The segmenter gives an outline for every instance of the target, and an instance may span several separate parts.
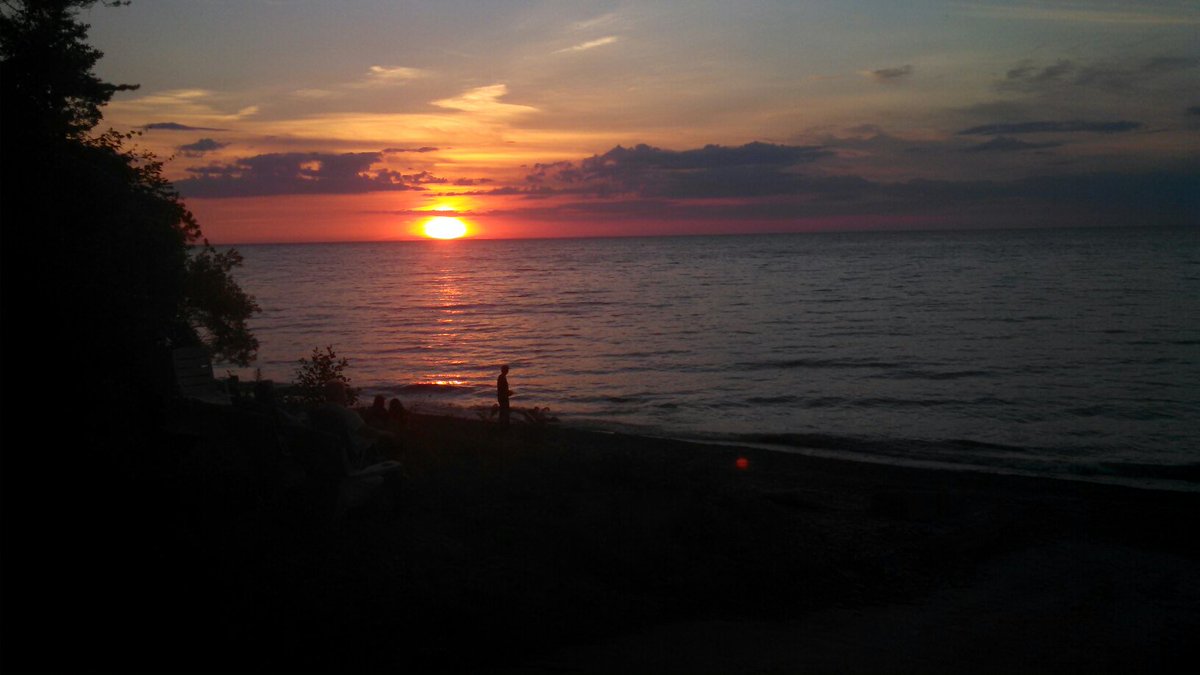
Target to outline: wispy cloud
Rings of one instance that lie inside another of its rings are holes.
[[[1123,120],[1113,121],[1095,121],[1070,120],[1066,121],[1041,121],[1014,123],[998,123],[976,126],[958,132],[959,135],[988,135],[1011,134],[1053,133],[1076,133],[1080,132],[1101,133],[1118,133],[1136,130],[1144,126],[1139,122]]]
[[[106,108],[106,116],[113,116],[127,120],[135,124],[147,119],[164,118],[178,120],[172,123],[186,127],[204,128],[214,123],[225,123],[242,120],[257,115],[260,109],[255,105],[243,106],[229,113],[230,97],[209,90],[199,89],[180,89],[162,91],[136,98],[111,102]]]
[[[619,38],[616,36],[606,36],[600,38],[588,41],[565,48],[557,50],[553,53],[579,52],[588,50],[607,45],[617,42]]]
[[[325,99],[337,96],[337,92],[329,89],[311,88],[294,90],[291,94],[292,96],[304,99]]]
[[[492,117],[504,117],[535,112],[536,108],[529,106],[506,103],[498,100],[508,94],[507,85],[503,84],[496,84],[472,89],[454,97],[433,101],[433,105],[444,108],[479,114]]]
[[[372,77],[384,80],[408,80],[422,77],[424,73],[421,69],[399,66],[392,66],[388,67],[376,65],[372,65],[369,69],[369,73]]]
[[[367,90],[403,86],[414,80],[430,76],[429,72],[421,69],[403,66],[394,66],[372,65],[354,80],[324,87],[313,87],[297,89],[290,92],[290,97],[308,100],[321,100],[337,98],[355,90]]]
[[[897,67],[892,67],[866,71],[861,74],[878,82],[893,82],[911,75],[914,70],[913,65],[905,65]]]
[[[354,89],[399,86],[428,75],[426,71],[416,68],[401,66],[393,66],[371,65],[363,78],[344,86]]]
[[[211,97],[215,93],[211,91],[203,89],[179,89],[164,91],[141,97],[137,100],[148,105],[161,104],[170,104],[187,101],[195,101]]]
[[[610,12],[592,18],[578,21],[571,24],[572,29],[578,31],[582,31],[612,24],[617,20],[618,16],[617,12]]]

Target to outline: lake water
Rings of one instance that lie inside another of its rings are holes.
[[[1200,229],[1090,229],[769,235],[710,237],[248,245],[237,277],[265,310],[251,323],[262,343],[258,364],[264,378],[292,380],[298,359],[327,344],[352,361],[347,373],[365,395],[399,396],[410,408],[472,414],[493,404],[498,364],[509,363],[514,406],[549,406],[564,424],[713,441],[735,441],[867,460],[957,466],[1186,488],[1200,483]]]

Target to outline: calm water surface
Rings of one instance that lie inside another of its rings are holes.
[[[240,281],[265,309],[252,324],[262,343],[259,364],[265,378],[290,381],[299,358],[326,344],[351,359],[350,377],[367,394],[397,395],[414,408],[469,410],[491,406],[498,363],[511,363],[515,406],[549,406],[568,424],[713,440],[734,440],[887,461],[932,462],[1044,473],[1175,481],[1195,473],[1200,457],[1200,235],[1193,229],[1157,229],[820,234],[708,237],[245,246]]]

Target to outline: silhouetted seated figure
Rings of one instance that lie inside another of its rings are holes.
[[[397,398],[392,398],[388,403],[387,411],[388,429],[394,433],[399,433],[404,430],[407,422],[407,413],[401,401]]]
[[[365,411],[363,416],[368,425],[376,429],[387,430],[389,425],[389,414],[385,402],[385,397],[381,395],[376,395],[373,400],[372,406]]]
[[[327,384],[325,390],[326,402],[317,407],[313,412],[318,420],[322,418],[337,420],[353,445],[351,449],[351,462],[358,464],[362,464],[383,456],[386,448],[394,443],[394,436],[388,432],[369,426],[360,414],[348,407],[348,399],[344,384],[335,381]]]
[[[316,504],[332,504],[335,517],[373,500],[378,489],[389,484],[396,485],[402,470],[401,462],[385,458],[396,450],[393,434],[369,426],[356,411],[348,407],[348,396],[343,383],[335,382],[324,387],[326,401],[309,412],[314,443],[307,468],[310,472],[310,492]]]

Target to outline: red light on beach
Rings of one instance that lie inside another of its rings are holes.
[[[744,470],[748,469],[749,465],[749,460],[744,457],[740,457],[735,461],[735,465],[738,470]]]

